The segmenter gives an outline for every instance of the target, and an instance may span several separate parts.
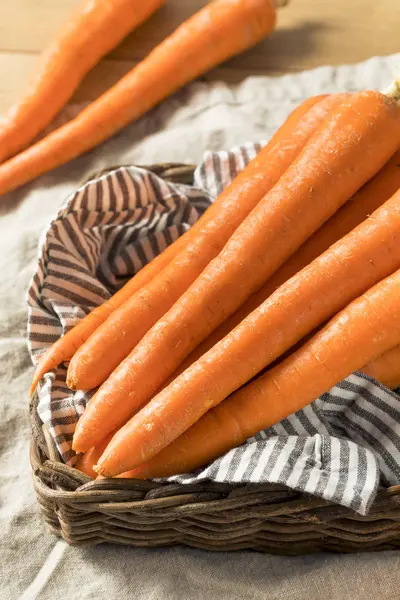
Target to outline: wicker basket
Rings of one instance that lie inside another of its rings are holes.
[[[323,551],[352,552],[400,549],[400,485],[380,491],[368,515],[361,516],[346,508],[331,504],[324,500],[299,493],[282,486],[267,484],[234,485],[206,482],[189,485],[168,484],[130,479],[114,479],[94,480],[62,462],[52,439],[43,427],[37,412],[38,399],[36,395],[31,401],[30,414],[32,432],[31,457],[35,491],[45,520],[51,532],[63,538],[70,544],[84,545],[108,542],[139,547],[157,547],[181,544],[202,549],[225,551],[248,549],[284,555],[295,555]],[[191,166],[169,164],[148,167],[159,175],[175,182],[188,183],[192,182],[193,170]]]

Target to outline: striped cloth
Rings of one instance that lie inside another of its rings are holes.
[[[37,268],[28,291],[29,316],[28,341],[33,363],[57,339],[93,308],[105,300],[132,275],[192,225],[221,191],[262,147],[262,143],[236,147],[227,152],[207,153],[196,171],[193,187],[168,183],[148,171],[134,167],[122,167],[92,179],[68,198],[42,237]],[[400,484],[400,397],[364,375],[353,374],[307,407],[268,430],[262,432],[198,472],[168,478],[183,484],[206,479],[221,482],[270,482],[284,484],[294,489],[316,495],[351,508],[361,514],[367,513],[379,485]],[[91,395],[80,391],[73,393],[66,387],[66,366],[62,365],[45,376],[40,387],[39,414],[51,434],[64,461],[72,466],[76,459],[71,448],[71,442],[76,423]]]

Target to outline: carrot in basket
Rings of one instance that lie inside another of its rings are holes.
[[[107,139],[132,121],[137,119],[175,91],[221,62],[253,46],[271,32],[275,24],[276,13],[272,0],[214,0],[184,23],[113,87],[86,108],[74,119],[0,167],[0,195],[8,192],[88,151]]]
[[[209,265],[162,319],[156,324],[95,394],[77,425],[73,442],[74,450],[84,451],[121,424],[147,401],[190,352],[267,280],[290,255],[370,178],[378,171],[400,145],[400,112],[394,101],[377,92],[362,92],[352,96],[331,113],[322,127],[315,133],[298,158],[234,233],[220,254]],[[211,400],[200,394],[198,400],[206,405]],[[185,379],[187,371],[180,376]]]
[[[113,297],[90,313],[51,347],[44,355],[35,372],[31,390],[33,392],[42,376],[62,362],[70,359],[98,327],[100,329],[83,349],[83,362],[74,376],[77,381],[76,385],[86,388],[96,387],[129,352],[135,343],[134,335],[139,339],[163,312],[157,313],[154,307],[149,305],[147,319],[153,319],[147,327],[147,320],[142,317],[140,322],[143,329],[139,329],[137,318],[128,326],[126,315],[133,309],[130,304],[123,308],[122,305],[140,289],[146,285],[171,262],[174,279],[177,283],[177,263],[172,260],[189,245],[199,239],[204,240],[204,235],[214,228],[217,241],[223,244],[233,230],[277,180],[299,152],[309,138],[331,109],[335,105],[345,98],[345,93],[329,96],[316,96],[308,99],[298,106],[279,129],[268,144],[248,165],[224,191],[206,211],[193,227],[148,264]],[[98,371],[95,381],[86,377],[87,357],[89,352],[100,364],[90,371]],[[122,309],[114,315],[104,328],[99,327],[120,305]],[[160,289],[165,279],[164,273],[154,285]],[[213,244],[209,244],[207,239],[206,248],[213,253]],[[220,226],[228,229],[224,239]],[[191,275],[195,278],[194,265],[191,265]],[[165,275],[171,277],[171,268]],[[103,374],[104,367],[109,370]],[[142,309],[147,310],[144,303]],[[111,335],[107,338],[108,330]],[[187,285],[178,294],[186,289]],[[121,337],[122,330],[125,334]]]
[[[390,389],[395,389],[400,386],[400,346],[398,345],[373,360],[363,367],[361,371],[372,377]]]
[[[75,463],[75,468],[92,478],[95,479],[99,476],[97,474],[94,470],[94,467],[97,463],[104,451],[114,434],[114,432],[110,434],[96,446],[91,448],[85,453],[80,456],[76,464]],[[131,471],[128,471],[117,476],[120,478],[130,478],[134,477]]]
[[[79,458],[76,464],[75,463],[75,468],[89,476],[95,479],[97,475],[93,468],[103,453],[108,444],[112,438],[113,434],[109,434],[104,440],[95,447],[93,447],[81,456]]]
[[[270,190],[301,150],[332,108],[345,99],[346,95],[337,95],[308,100],[298,107],[273,137],[271,141],[223,192],[193,229],[188,244],[170,263],[161,275],[129,300],[100,327],[80,349],[72,359],[68,372],[68,385],[73,389],[88,389],[96,387],[105,381],[108,375],[113,371],[154,324],[186,290],[206,266],[219,252],[235,230],[257,204],[266,192]]]
[[[124,39],[128,33],[144,21],[163,4],[165,0],[149,0],[145,2],[132,0],[83,0],[74,15],[68,22],[53,44],[47,49],[41,58],[40,67],[23,98],[11,109],[0,127],[0,163],[28,145],[52,120],[72,96],[82,79],[101,59]]]
[[[131,472],[129,476],[138,478],[159,477],[188,472],[207,464],[262,430],[272,426],[286,417],[303,408],[355,370],[400,342],[400,271],[397,271],[351,303],[300,349],[281,363],[239,390],[215,408],[209,411],[187,431],[171,444],[146,463],[146,445],[141,459],[138,454],[135,458],[143,463]],[[95,470],[103,475],[114,476],[134,465],[135,459],[126,452],[129,445],[129,439],[123,439],[121,429],[118,447],[115,436],[101,458]],[[163,430],[166,421],[158,421]]]
[[[301,246],[297,252],[293,255],[269,278],[261,289],[247,300],[230,318],[225,321],[215,330],[198,346],[193,351],[163,385],[163,388],[167,385],[230,332],[245,318],[272,294],[275,290],[326,250],[334,243],[348,233],[394,194],[400,187],[400,151],[397,151],[377,175],[366,184],[336,213]]]

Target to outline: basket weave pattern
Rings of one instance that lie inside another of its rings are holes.
[[[44,429],[37,412],[38,397],[34,396],[30,405],[30,415],[32,435],[31,456],[35,492],[44,518],[50,531],[71,544],[96,544],[106,542],[142,547],[155,547],[182,544],[192,547],[220,551],[247,549],[285,555],[294,555],[323,551],[350,552],[387,550],[400,548],[400,486],[380,490],[368,516],[361,516],[344,507],[331,504],[322,499],[308,496],[279,485],[261,484],[232,485],[207,482],[188,485],[170,484],[130,479],[113,479],[93,480],[79,471],[62,463],[54,442]],[[147,167],[170,181],[189,184],[192,180],[193,166],[168,164]]]

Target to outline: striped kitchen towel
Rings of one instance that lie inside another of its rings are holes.
[[[94,178],[83,185],[68,198],[42,237],[37,268],[28,291],[29,316],[28,329],[29,348],[34,363],[49,346],[95,306],[104,301],[132,275],[192,225],[220,192],[262,147],[261,143],[241,146],[226,152],[206,153],[202,164],[196,169],[193,187],[168,183],[149,171],[135,167],[122,167]],[[256,436],[197,472],[168,478],[184,484],[206,479],[221,482],[267,482],[280,483],[349,507],[362,514],[367,513],[379,485],[387,486],[400,483],[400,397],[366,376],[355,373],[301,411]],[[51,434],[64,461],[72,465],[76,459],[71,448],[73,430],[91,394],[71,391],[66,387],[66,365],[61,365],[44,377],[39,390],[39,415]]]

